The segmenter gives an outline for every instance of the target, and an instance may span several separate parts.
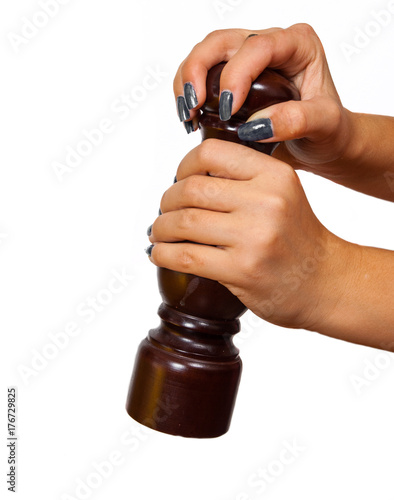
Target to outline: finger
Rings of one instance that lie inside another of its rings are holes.
[[[278,161],[268,156],[260,153],[246,146],[226,141],[215,139],[207,139],[188,153],[181,162],[177,171],[177,179],[181,180],[194,175],[200,175],[205,176],[208,174],[213,177],[219,177],[223,179],[242,180],[249,180],[261,173],[262,166],[268,166]]]
[[[240,30],[229,29],[225,30],[218,30],[208,34],[206,38],[195,46],[187,57],[179,67],[174,80],[173,87],[176,100],[185,93],[185,84],[190,84],[194,90],[196,103],[190,110],[190,118],[193,119],[197,114],[197,110],[204,104],[206,97],[206,78],[209,69],[215,65],[223,61],[228,61],[232,55],[236,52],[250,32],[247,30]],[[190,90],[191,95],[194,93]]]
[[[279,69],[288,78],[294,77],[304,70],[314,59],[321,45],[317,36],[311,27],[307,25],[296,25],[286,29],[274,29],[267,32],[262,32],[255,36],[247,38],[244,43],[229,61],[224,68],[221,75],[220,91],[227,90],[233,93],[232,114],[236,113],[242,105],[250,89],[251,84],[260,74],[267,67]]]
[[[192,118],[189,120],[184,121],[184,126],[187,133],[189,134],[199,129],[199,117],[201,113],[198,109],[197,111],[197,115]]]
[[[250,141],[266,142],[287,141],[295,139],[307,138],[313,141],[317,141],[321,138],[332,138],[332,135],[337,131],[341,121],[343,111],[340,105],[336,100],[329,97],[316,97],[311,99],[302,101],[290,101],[274,105],[257,112],[252,115],[245,124],[241,125],[238,130],[238,135],[241,140]]]
[[[229,214],[210,211],[209,210],[193,209],[188,208],[165,213],[161,216],[157,218],[152,227],[152,231],[149,239],[151,243],[164,242],[168,242],[191,241],[202,244],[220,246],[229,246],[234,242],[233,229],[234,225],[232,218]]]
[[[233,268],[229,253],[225,248],[215,247],[207,245],[199,245],[191,243],[166,243],[160,242],[153,245],[149,258],[157,266],[180,272],[193,274],[210,279],[219,281],[230,282],[231,278],[231,271]]]
[[[238,186],[236,181],[232,180],[213,177],[206,175],[192,175],[180,180],[165,191],[161,199],[160,208],[163,214],[177,210],[188,208],[197,208],[219,212],[230,212],[234,210],[236,205],[235,201],[237,197]]]

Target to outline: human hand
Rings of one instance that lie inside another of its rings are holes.
[[[341,294],[340,284],[346,276],[348,253],[348,244],[331,233],[320,223],[312,211],[295,171],[287,164],[241,145],[209,138],[185,156],[177,171],[177,182],[164,193],[160,206],[162,215],[157,218],[151,228],[150,240],[153,246],[150,250],[150,259],[158,266],[181,272],[186,272],[218,281],[224,285],[258,316],[278,325],[297,328],[319,329],[319,323],[330,314]]]
[[[331,77],[322,44],[313,29],[305,24],[298,24],[286,29],[275,28],[257,31],[238,29],[221,30],[210,33],[201,43],[197,44],[180,66],[174,80],[174,92],[177,99],[179,114],[189,132],[196,128],[200,109],[206,98],[206,76],[209,68],[222,61],[228,61],[221,75],[221,99],[220,103],[221,119],[226,120],[240,109],[249,91],[252,81],[267,67],[277,69],[298,87],[302,100],[276,104],[252,115],[246,124],[240,127],[239,134],[243,140],[263,140],[262,142],[281,142],[274,155],[296,168],[300,168],[335,179],[342,173],[343,165],[335,161],[341,158],[354,156],[357,145],[353,139],[353,114],[343,107]]]

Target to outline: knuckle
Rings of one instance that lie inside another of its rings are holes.
[[[245,39],[245,30],[239,29],[221,29],[210,32],[200,44],[205,46],[207,42],[207,47],[212,49],[216,52],[224,54],[223,60],[227,60],[236,52],[236,47],[242,44]]]
[[[282,238],[277,229],[276,228],[265,232],[263,243],[264,245],[266,256],[267,258],[271,259],[278,255],[278,250],[279,246],[284,243],[283,242]]]
[[[268,30],[268,31],[266,35],[267,39],[271,39],[272,41],[277,43],[283,39],[283,37],[287,37],[287,30],[283,28],[275,28]]]
[[[244,43],[246,43],[250,46],[252,47],[257,46],[261,43],[262,37],[263,34],[261,33],[256,32],[254,35],[256,36],[250,36],[253,34],[251,34],[245,39]]]
[[[268,33],[261,37],[261,40],[256,40],[255,44],[259,42],[264,45],[263,50],[269,54],[274,54],[276,45],[279,38],[279,44],[280,42],[280,37],[282,34],[281,30],[280,32],[276,32]],[[256,38],[260,38],[258,37],[253,37]]]
[[[297,31],[302,34],[309,37],[312,36],[316,36],[316,33],[312,26],[307,23],[296,23],[288,29]]]
[[[272,55],[275,51],[275,48],[280,42],[282,34],[285,31],[281,28],[275,28],[258,33],[256,34],[259,36],[254,36],[246,39],[245,41],[249,46],[253,50],[264,51],[264,52]]]
[[[196,215],[193,209],[185,209],[179,212],[179,219],[177,224],[179,229],[182,231],[188,230],[193,227],[196,223]]]
[[[310,56],[316,57],[324,54],[324,50],[321,42],[317,34],[313,28],[307,23],[298,23],[287,29],[296,34],[305,45],[309,48]]]
[[[192,268],[196,261],[195,255],[193,251],[192,251],[190,247],[188,247],[182,249],[178,257],[178,261],[182,269],[186,271]]]
[[[221,182],[217,183],[213,177],[208,177],[202,187],[201,192],[201,199],[209,203],[210,200],[214,200],[218,198],[222,195],[225,188]]]
[[[217,140],[216,139],[208,138],[201,143],[196,149],[197,161],[201,166],[209,165],[215,152]]]
[[[285,121],[286,127],[291,137],[296,137],[304,132],[307,128],[308,124],[308,120],[307,115],[304,108],[297,103],[290,100],[283,108],[283,117]]]
[[[300,184],[299,178],[293,167],[283,162],[280,166],[281,167],[280,172],[281,182],[284,187],[283,193],[290,192],[291,187],[299,188]]]
[[[193,175],[183,180],[182,187],[182,197],[185,204],[196,204],[200,196],[201,186],[201,180],[199,175]]]
[[[289,203],[287,199],[283,196],[279,195],[271,195],[267,201],[267,204],[272,215],[277,218],[281,218],[286,215],[287,215],[289,208]]]
[[[195,73],[196,67],[196,62],[194,58],[190,56],[183,62],[183,63],[181,67],[181,77],[184,82],[189,80],[191,76]]]
[[[247,245],[242,245],[242,258],[237,260],[237,274],[239,274],[241,281],[245,281],[246,284],[256,280],[263,273],[266,266],[270,266],[273,260],[277,254],[281,244],[281,240],[279,232],[275,226],[275,222],[272,224],[255,227],[253,233],[253,237],[248,239]]]
[[[254,282],[259,274],[261,270],[262,265],[262,261],[261,257],[257,258],[255,252],[251,251],[249,253],[244,253],[242,258],[237,265],[237,272],[240,283],[250,284],[251,281]]]
[[[217,41],[220,39],[222,39],[227,36],[230,30],[226,29],[219,29],[211,32],[206,36],[204,40],[211,41]]]
[[[266,267],[271,267],[273,262],[277,257],[281,244],[281,238],[277,229],[273,227],[266,226],[255,233],[254,244],[249,253],[246,266],[244,269],[244,275],[248,275],[251,279],[255,279]]]

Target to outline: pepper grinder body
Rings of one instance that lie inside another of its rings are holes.
[[[138,422],[151,428],[168,434],[199,438],[209,438],[221,436],[229,429],[241,375],[242,365],[238,350],[233,342],[233,336],[240,331],[240,317],[247,309],[226,287],[215,281],[158,267],[158,285],[163,302],[157,311],[161,321],[158,327],[149,331],[148,335],[140,344],[135,361],[126,404],[127,413]],[[226,122],[220,121],[218,110],[219,103],[220,75],[225,63],[221,63],[210,70],[207,77],[207,98],[201,110],[200,125],[202,140],[213,138],[240,143],[271,155],[278,143],[246,143],[238,138],[237,129],[254,112],[277,103],[300,98],[297,90],[289,81],[274,71],[267,70],[254,81],[243,107]]]

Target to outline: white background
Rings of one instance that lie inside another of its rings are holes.
[[[388,8],[388,0],[319,2],[315,0],[233,1],[216,2],[91,0],[63,2],[56,15],[24,44],[12,45],[10,34],[21,35],[22,27],[42,9],[36,0],[1,3],[0,12],[1,93],[0,192],[1,472],[1,496],[6,492],[6,387],[19,387],[18,496],[22,499],[100,499],[243,500],[270,498],[393,500],[394,440],[394,360],[391,355],[306,332],[277,328],[246,313],[238,339],[244,370],[230,432],[213,440],[191,440],[148,431],[127,416],[124,406],[136,348],[149,329],[159,324],[156,312],[160,299],[156,285],[156,272],[143,251],[148,244],[146,229],[156,217],[161,194],[170,185],[181,158],[200,141],[198,132],[188,137],[176,115],[171,83],[178,64],[209,31],[225,27],[266,28],[308,21],[323,40],[335,82],[344,105],[354,111],[394,115],[393,82],[394,13],[384,27],[368,24],[375,19],[372,12]],[[299,174],[315,213],[331,231],[353,242],[394,249],[393,204],[352,192],[315,176]],[[66,150],[84,140],[83,130],[96,129],[101,119],[112,119],[113,131],[60,182],[52,162],[65,162]],[[167,73],[155,89],[149,90],[127,118],[110,109],[116,100],[140,86],[149,69]],[[87,308],[86,299],[103,294],[115,272],[129,276],[122,289],[94,318],[77,314]],[[74,322],[80,330],[63,348],[50,351],[51,337]],[[353,56],[345,58],[343,43],[355,45],[354,36],[367,29],[374,33]],[[292,464],[278,465],[283,448],[295,441],[300,450]],[[23,370],[37,364],[45,351],[52,359],[41,358],[40,368],[22,377]],[[95,465],[111,460],[115,463],[98,476]],[[364,377],[365,385],[357,392],[354,377]],[[265,488],[262,469],[273,471]]]

